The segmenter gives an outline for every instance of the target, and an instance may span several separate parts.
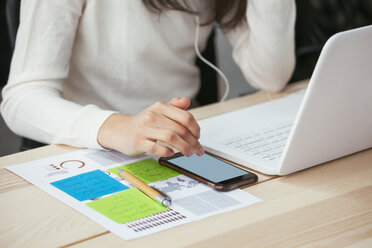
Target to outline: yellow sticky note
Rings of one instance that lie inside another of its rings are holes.
[[[144,194],[136,188],[131,188],[121,192],[102,199],[96,200],[92,202],[87,203],[87,207],[88,206],[107,217],[118,223],[124,223],[128,222],[152,215],[169,209],[153,200]]]
[[[119,168],[125,170],[129,172],[147,184],[150,183],[162,180],[179,175],[180,173],[165,166],[159,164],[156,160],[152,159],[148,159],[140,161],[109,169],[110,172],[115,174],[119,176],[117,169]]]

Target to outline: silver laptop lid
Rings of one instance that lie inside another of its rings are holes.
[[[339,33],[331,37],[323,48],[297,116],[286,147],[283,154],[279,174],[284,175],[372,147],[372,25],[369,26]]]

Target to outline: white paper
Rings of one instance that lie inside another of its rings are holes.
[[[260,199],[250,194],[239,189],[224,193],[215,191],[201,183],[190,178],[184,175],[180,175],[156,182],[151,183],[150,185],[163,191],[171,197],[172,201],[172,206],[169,210],[137,220],[122,224],[120,224],[110,219],[86,205],[87,202],[91,202],[92,200],[79,201],[70,195],[49,184],[53,182],[96,170],[102,171],[121,183],[129,187],[132,187],[120,177],[108,172],[108,169],[154,157],[145,155],[138,157],[129,157],[116,152],[108,151],[86,150],[82,150],[20,164],[7,167],[7,169],[15,173],[54,197],[80,212],[113,233],[126,240],[134,239],[170,228],[176,226],[198,220],[221,213],[253,204],[261,201]],[[98,198],[108,197],[107,195]]]

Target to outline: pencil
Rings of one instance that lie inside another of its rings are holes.
[[[171,204],[171,199],[165,194],[159,191],[154,188],[149,186],[138,178],[129,172],[121,169],[117,169],[118,173],[122,176],[121,177],[141,191],[152,199],[160,203],[166,207],[169,207]]]

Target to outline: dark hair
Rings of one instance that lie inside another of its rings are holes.
[[[245,19],[245,16],[247,4],[247,0],[211,0],[211,7],[213,10],[213,15],[211,19],[203,25],[216,21],[222,29],[231,29],[237,26],[241,21]],[[192,14],[200,14],[192,9],[186,1],[172,0],[142,0],[145,6],[151,10],[156,11],[160,13],[162,10],[166,9],[182,11]],[[225,18],[225,16],[229,16],[229,18]]]

